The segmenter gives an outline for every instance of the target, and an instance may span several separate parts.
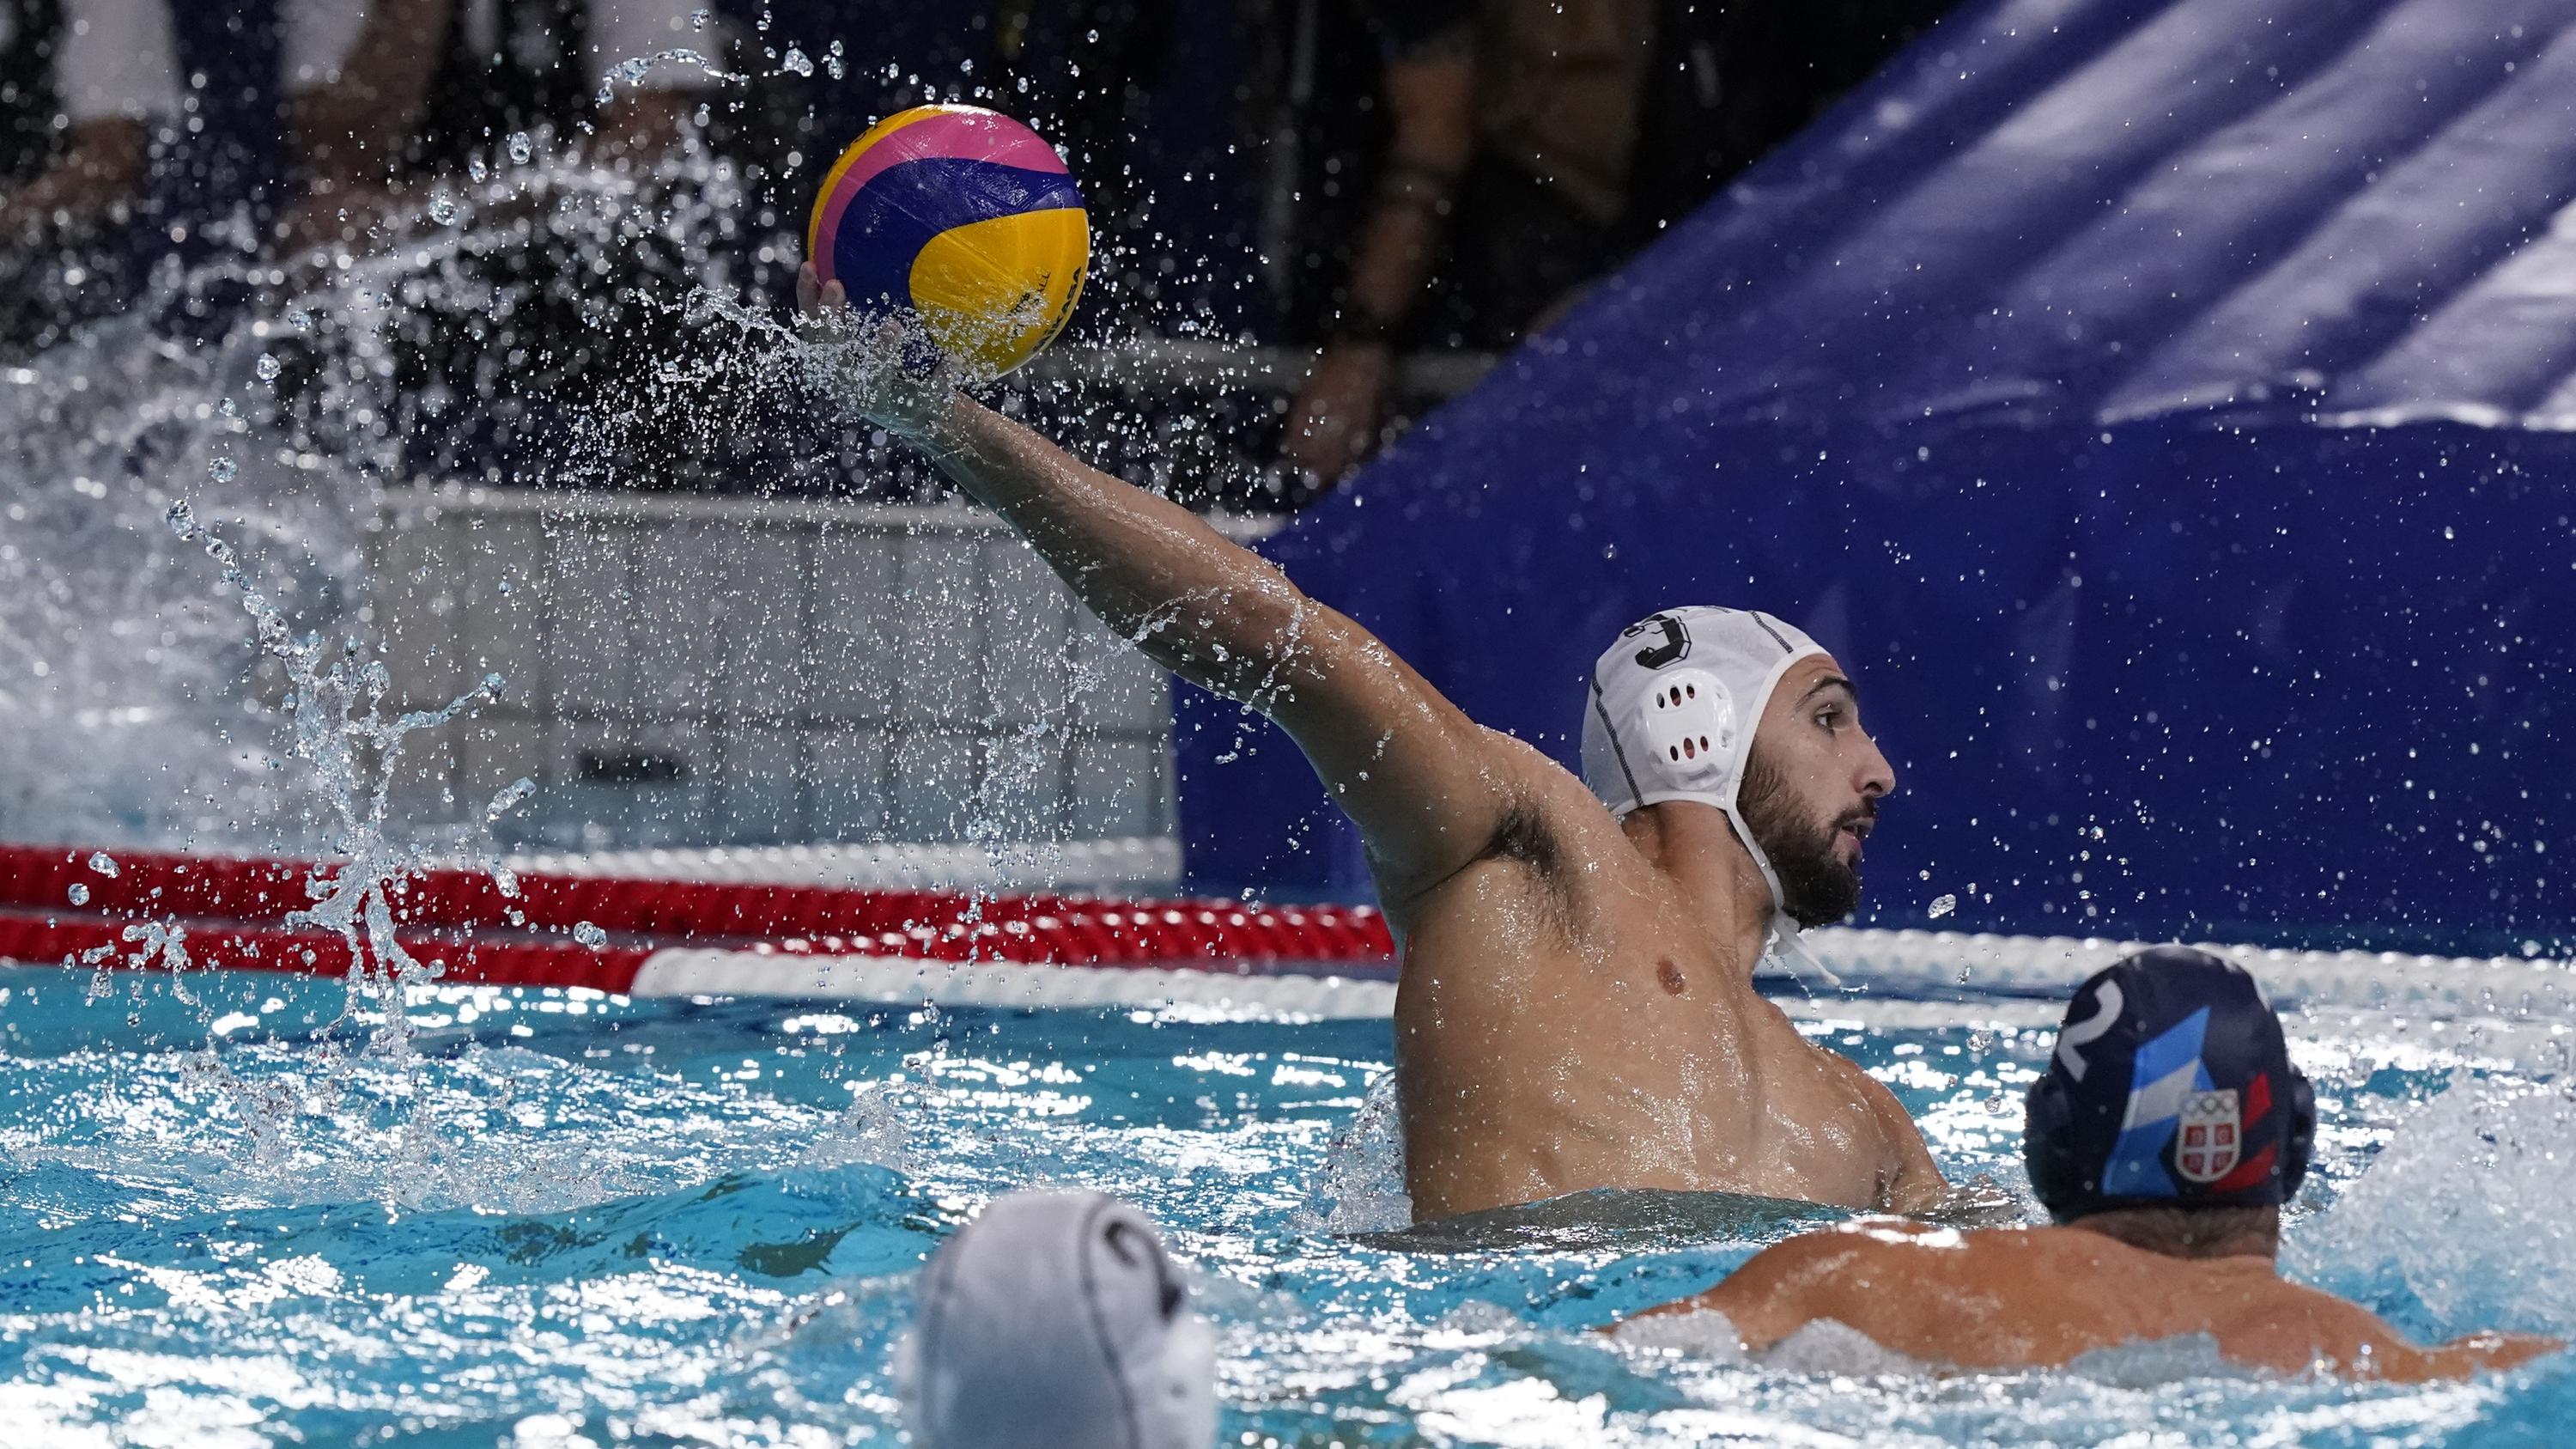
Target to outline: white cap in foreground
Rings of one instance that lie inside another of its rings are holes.
[[[1186,1286],[1143,1212],[1093,1192],[1023,1192],[997,1200],[942,1248],[922,1273],[916,1322],[897,1355],[908,1426],[925,1449],[1210,1449],[1216,1430],[1212,1335],[1188,1306]]]

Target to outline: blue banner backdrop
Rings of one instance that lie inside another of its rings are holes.
[[[2576,296],[2559,287],[2551,219],[2576,190],[2576,13],[2536,3],[2467,18],[2436,0],[2022,4],[1973,5],[1619,277],[1269,546],[1300,584],[1375,630],[1476,718],[1575,759],[1583,670],[1620,625],[1672,603],[1758,605],[1805,625],[1850,668],[1901,780],[1870,853],[1866,923],[2519,952],[2570,946],[2576,905],[2561,881],[2576,755],[2567,684],[2576,631]],[[1188,691],[1178,707],[1185,847],[1197,888],[1348,897],[1368,891],[1357,844],[1285,737],[1234,707]]]

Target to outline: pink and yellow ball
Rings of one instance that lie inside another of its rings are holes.
[[[1065,163],[1035,131],[998,112],[965,105],[927,105],[900,112],[875,124],[844,152],[823,181],[808,226],[807,253],[824,281],[840,280],[859,310],[914,312],[941,349],[980,376],[998,376],[1023,364],[1060,331],[1076,306],[1089,256],[1089,231],[1081,197]]]

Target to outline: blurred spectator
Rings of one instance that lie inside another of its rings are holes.
[[[52,62],[62,31],[59,0],[0,0],[0,188],[14,187],[49,160],[52,141],[55,88]]]
[[[150,262],[175,251],[192,268],[178,296],[153,288],[175,325],[210,335],[259,284],[252,269],[199,265],[264,237],[295,251],[390,244],[394,226],[455,239],[386,328],[400,397],[388,417],[407,467],[433,474],[702,487],[826,486],[870,443],[769,397],[722,429],[615,402],[641,378],[721,373],[702,329],[672,323],[693,287],[754,294],[792,269],[813,187],[837,152],[875,119],[923,100],[981,101],[1029,119],[1073,160],[1095,225],[1094,285],[1063,352],[1134,336],[1272,337],[1318,354],[1286,416],[1285,466],[1265,466],[1278,400],[1244,380],[1156,381],[1043,366],[1018,379],[1028,407],[1079,422],[1101,460],[1204,504],[1291,507],[1368,455],[1396,420],[1398,356],[1417,350],[1505,348],[1875,66],[1949,0],[1407,0],[1057,0],[0,0],[0,345],[44,347],[82,319],[129,304]],[[606,469],[599,440],[569,426],[611,411],[626,422]],[[922,481],[870,461],[865,472],[890,497]],[[434,184],[460,197],[460,211],[430,215]],[[562,155],[610,163],[612,174],[545,163]],[[458,183],[518,166],[537,164],[484,188]]]
[[[1287,458],[1328,483],[1376,448],[1397,361],[1446,233],[1461,180],[1476,156],[1476,51],[1482,31],[1472,0],[1433,0],[1372,14],[1339,0],[1291,0],[1283,121],[1273,139],[1273,205],[1314,196],[1292,223],[1294,237],[1272,237],[1273,254],[1293,259],[1287,288],[1292,340],[1321,340],[1325,348],[1288,413]],[[1355,133],[1381,105],[1384,121]],[[1341,271],[1329,289],[1318,289],[1326,271]]]
[[[1794,132],[1949,7],[1951,0],[1754,0],[1721,7],[1687,0],[1419,0],[1402,7],[1370,7],[1357,0],[1250,0],[1275,36],[1279,122],[1271,134],[1273,215],[1265,250],[1286,264],[1280,283],[1292,341],[1321,346],[1314,369],[1288,410],[1283,453],[1327,485],[1377,447],[1388,419],[1398,351],[1411,348],[1503,349],[1547,321],[1630,249],[1698,205],[1721,181]]]
[[[1769,0],[1718,5],[1686,0],[1659,0],[1639,122],[1622,243],[1632,248],[1698,207],[1719,185],[1795,135],[1953,8],[1957,0]]]
[[[414,475],[571,486],[708,486],[729,469],[688,409],[632,407],[638,387],[682,364],[704,369],[709,337],[675,323],[683,300],[700,283],[724,289],[734,250],[708,251],[732,222],[705,214],[706,167],[683,158],[714,111],[707,103],[728,60],[729,31],[686,0],[286,0],[285,75],[303,195],[280,229],[286,249],[325,256],[441,236],[436,262],[412,264],[405,301],[384,326],[396,396],[379,434]],[[341,346],[319,335],[286,348],[280,393],[306,427],[333,426],[312,376]]]
[[[124,288],[99,284],[119,267],[119,233],[142,199],[154,135],[174,120],[180,104],[169,15],[161,0],[11,0],[0,12],[0,121],[6,124],[0,168],[0,340],[12,353],[47,346],[70,324],[112,310]]]
[[[719,37],[702,35],[692,18],[702,7],[680,0],[284,0],[286,41],[283,65],[306,195],[287,220],[286,233],[292,245],[357,244],[385,220],[420,206],[413,181],[460,168],[471,151],[494,151],[513,133],[565,138],[582,122],[593,127],[592,156],[609,160],[649,157],[670,148],[711,78],[703,67],[667,58],[629,75],[616,67],[682,49],[716,50]],[[615,72],[612,100],[594,113],[594,97]]]
[[[63,0],[58,11],[30,3],[13,6],[12,22],[25,22],[26,52],[51,55],[50,89],[62,129],[62,142],[32,174],[0,196],[0,231],[18,237],[49,227],[86,231],[130,213],[145,173],[151,129],[176,115],[180,101],[169,13],[162,0]],[[23,69],[12,44],[13,89]]]
[[[1387,416],[1398,346],[1493,349],[1507,346],[1617,257],[1656,22],[1655,0],[1451,0],[1406,8],[1401,22],[1380,15],[1373,23],[1383,52],[1376,88],[1387,118],[1379,156],[1327,155],[1324,191],[1370,178],[1340,286],[1329,294],[1321,355],[1289,412],[1284,446],[1289,459],[1329,483],[1375,448]],[[1300,31],[1322,24],[1328,0],[1301,0]],[[1332,241],[1321,237],[1299,257],[1310,272],[1326,265]],[[1292,83],[1293,102],[1312,108],[1325,97]]]

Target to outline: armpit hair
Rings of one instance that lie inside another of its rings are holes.
[[[1515,802],[1504,811],[1494,833],[1477,857],[1515,860],[1527,865],[1543,878],[1554,881],[1559,877],[1562,860],[1561,843],[1538,811],[1525,802]]]

